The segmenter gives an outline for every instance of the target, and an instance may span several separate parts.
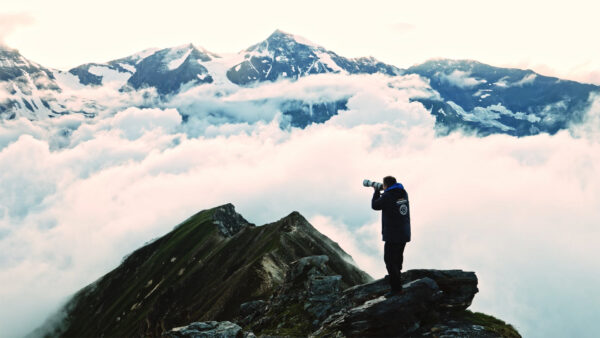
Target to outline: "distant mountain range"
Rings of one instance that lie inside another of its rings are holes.
[[[404,69],[383,63],[373,58],[346,58],[297,36],[277,30],[265,40],[235,54],[219,55],[190,44],[167,49],[149,49],[133,55],[105,63],[88,63],[66,71],[46,68],[26,59],[15,50],[0,47],[0,119],[13,119],[23,117],[34,120],[72,113],[93,117],[109,109],[107,101],[81,95],[100,88],[122,95],[140,92],[143,99],[110,103],[111,110],[130,106],[147,107],[162,107],[170,105],[178,94],[193,88],[214,87],[214,100],[232,88],[254,86],[283,79],[293,81],[318,74],[381,74],[392,78],[415,74],[423,78],[436,95],[429,97],[415,97],[410,100],[419,102],[435,116],[438,130],[444,133],[460,128],[482,135],[501,133],[517,136],[533,135],[543,132],[553,134],[573,123],[579,122],[589,103],[590,94],[600,92],[600,86],[548,77],[526,70],[493,67],[475,61],[439,59]],[[314,123],[321,123],[347,109],[349,96],[326,102],[311,102],[307,100],[279,100],[275,103],[289,119],[292,126],[303,128]],[[215,116],[222,113],[210,112]]]

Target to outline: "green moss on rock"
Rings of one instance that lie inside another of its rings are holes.
[[[469,321],[473,324],[482,326],[488,331],[496,333],[502,337],[517,338],[521,338],[521,336],[515,328],[511,325],[490,315],[478,312],[474,312],[467,310],[465,310],[458,315],[459,318]]]

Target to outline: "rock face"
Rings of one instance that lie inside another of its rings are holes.
[[[459,270],[410,270],[402,274],[404,293],[388,298],[383,295],[390,290],[386,279],[382,279],[341,290],[338,283],[339,276],[331,275],[323,263],[328,259],[323,256],[312,256],[303,258],[291,264],[285,282],[277,293],[266,302],[242,304],[242,316],[236,319],[238,323],[258,336],[280,335],[289,336],[310,336],[353,337],[376,336],[431,336],[499,337],[503,336],[520,337],[516,330],[500,321],[484,315],[491,323],[484,323],[470,312],[465,311],[478,291],[476,273]]]
[[[232,320],[241,326],[232,336],[254,336],[370,337],[521,337],[516,330],[498,319],[482,314],[465,311],[478,291],[476,273],[459,270],[409,270],[403,274],[403,293],[389,298],[382,295],[389,291],[387,279],[381,279],[342,290],[339,283],[341,276],[331,275],[332,271],[327,268],[328,257],[324,255],[302,257],[290,265],[283,285],[269,299],[252,301],[241,304],[239,316]],[[203,337],[192,331],[180,331],[178,337]],[[207,324],[194,322],[190,327]]]
[[[149,243],[125,258],[120,266],[77,293],[56,316],[30,335],[36,337],[99,337],[103,336],[194,337],[313,336],[342,337],[370,336],[495,337],[520,337],[513,327],[492,317],[466,310],[478,291],[476,273],[459,270],[410,270],[402,273],[404,293],[388,298],[383,295],[390,290],[386,279],[374,280],[350,262],[351,258],[336,244],[313,228],[299,213],[294,212],[278,221],[261,226],[255,226],[236,213],[233,205],[228,204],[202,211],[175,227],[173,231]]]
[[[383,296],[370,300],[359,306],[348,309],[344,309],[327,318],[323,325],[314,335],[321,335],[328,333],[341,333],[346,336],[403,336],[416,331],[427,318],[431,317],[437,301],[441,298],[443,293],[435,281],[430,278],[426,277],[403,285],[406,294],[389,298]]]

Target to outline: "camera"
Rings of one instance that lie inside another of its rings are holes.
[[[378,182],[371,181],[367,179],[364,179],[363,182],[363,186],[368,187],[373,187],[378,190],[383,190],[383,184]]]

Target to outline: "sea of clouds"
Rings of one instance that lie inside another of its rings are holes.
[[[350,254],[358,266],[376,279],[385,275],[379,213],[370,209],[371,190],[361,186],[362,179],[381,180],[382,176],[393,175],[406,186],[411,199],[412,239],[405,249],[404,268],[464,269],[477,272],[480,290],[470,308],[508,321],[527,337],[592,336],[590,329],[600,315],[600,271],[598,238],[600,233],[600,98],[593,97],[586,122],[552,136],[544,134],[521,138],[499,135],[480,138],[456,132],[444,137],[436,136],[434,118],[419,102],[409,102],[409,97],[434,95],[424,81],[414,76],[391,78],[380,75],[357,76],[323,75],[244,88],[229,88],[216,95],[211,86],[187,89],[160,108],[145,109],[133,107],[111,111],[92,119],[71,115],[35,122],[23,119],[0,122],[0,304],[0,332],[9,337],[23,335],[35,329],[72,294],[119,265],[123,257],[154,238],[162,236],[195,212],[231,202],[246,219],[258,225],[277,220],[296,210]],[[323,102],[349,96],[348,109],[325,123],[312,125],[305,129],[281,128],[287,118],[278,111],[278,102],[289,99]]]

